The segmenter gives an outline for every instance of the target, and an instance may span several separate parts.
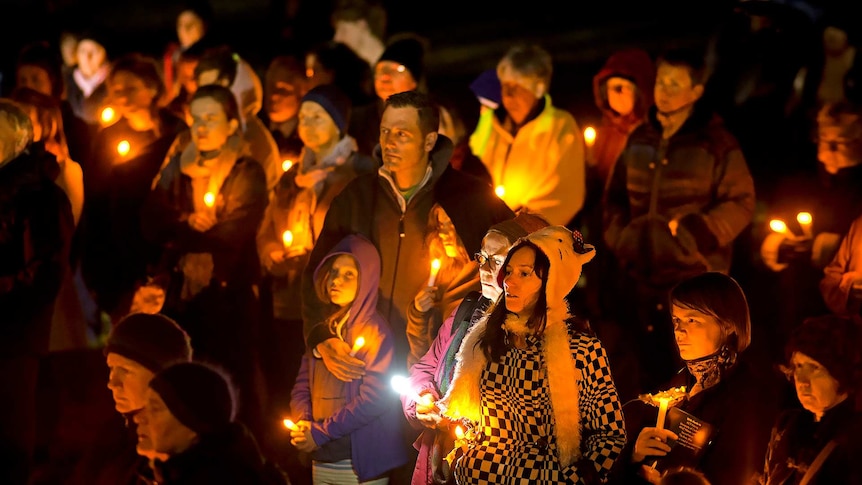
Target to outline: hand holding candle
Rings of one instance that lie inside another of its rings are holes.
[[[431,272],[426,286],[431,287],[435,286],[436,279],[440,269],[441,265],[441,261],[438,259],[434,259],[431,263]]]
[[[284,419],[283,421],[283,425],[288,429],[292,431],[298,431],[299,427],[290,419]]]
[[[349,355],[354,358],[356,354],[365,344],[365,338],[361,336],[356,339]]]

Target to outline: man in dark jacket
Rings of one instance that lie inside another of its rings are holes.
[[[347,234],[360,233],[374,243],[381,255],[382,271],[380,279],[378,308],[393,330],[396,338],[396,362],[405,363],[408,350],[406,331],[406,313],[418,291],[426,285],[430,269],[428,250],[425,244],[426,227],[430,210],[444,193],[458,193],[466,200],[472,200],[468,216],[487,226],[512,218],[514,214],[501,200],[493,196],[492,188],[481,180],[449,167],[452,145],[448,138],[438,134],[439,112],[426,95],[414,91],[392,94],[387,100],[380,126],[380,143],[375,150],[375,157],[383,163],[377,173],[357,177],[334,199],[327,214],[322,231],[312,252],[303,277],[303,319],[307,347],[321,354],[328,369],[338,378],[347,381],[361,377],[363,362],[349,355],[350,346],[328,333],[326,326],[317,326],[318,331],[309,331],[324,320],[324,309],[314,293],[312,273],[324,255]]]
[[[137,450],[137,436],[132,422],[133,418],[145,405],[146,391],[153,376],[161,370],[176,362],[189,362],[193,355],[188,334],[175,322],[162,314],[134,313],[120,320],[110,333],[103,351],[109,371],[108,387],[111,391],[117,413],[106,421],[91,449],[84,455],[73,477],[72,483],[103,485],[137,484],[137,473],[149,458],[154,458],[153,450]]]
[[[69,200],[53,180],[59,168],[55,158],[32,145],[33,129],[28,113],[12,101],[0,98],[0,404],[0,483],[18,484],[27,482],[35,442],[36,410],[35,404],[39,357],[48,351],[49,334],[55,299],[68,266],[68,258],[74,224]]]
[[[696,104],[703,94],[706,71],[702,54],[688,51],[669,51],[659,58],[654,95],[656,105],[650,112],[648,120],[632,133],[616,165],[604,197],[604,234],[607,245],[619,262],[625,280],[623,301],[637,303],[626,307],[618,318],[625,324],[638,324],[633,330],[638,336],[639,348],[646,352],[640,356],[643,391],[667,380],[674,370],[674,343],[667,300],[667,290],[680,281],[706,271],[729,272],[733,242],[752,219],[755,201],[753,181],[742,153],[734,137],[724,127],[720,119]]]
[[[184,362],[172,365],[158,373],[150,382],[145,406],[134,418],[137,428],[138,450],[153,450],[162,456],[152,462],[152,477],[144,476],[162,485],[180,484],[185,485],[224,483],[255,485],[259,484],[288,485],[289,481],[280,469],[261,455],[254,437],[245,426],[234,420],[236,412],[236,392],[227,376],[215,367],[199,363]]]

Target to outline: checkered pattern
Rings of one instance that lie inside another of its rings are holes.
[[[510,349],[499,363],[491,363],[483,373],[482,386],[482,427],[485,437],[483,441],[466,452],[456,465],[455,473],[458,484],[505,484],[579,482],[577,469],[573,466],[561,471],[556,459],[556,445],[550,395],[546,385],[547,373],[539,340],[529,339],[527,349]],[[584,377],[580,384],[580,406],[582,433],[581,446],[584,458],[593,462],[601,476],[605,476],[625,444],[625,435],[621,408],[611,376],[604,350],[596,339],[588,336],[578,335],[571,338],[570,345],[577,365]]]

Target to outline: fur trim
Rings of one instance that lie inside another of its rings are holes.
[[[543,342],[549,390],[555,421],[555,431],[557,442],[558,459],[561,467],[565,467],[580,459],[581,427],[579,401],[579,383],[582,377],[576,366],[570,347],[569,333],[565,320],[553,319],[549,311]]]
[[[466,418],[479,423],[481,416],[481,376],[488,363],[484,354],[477,345],[487,326],[487,316],[491,313],[487,314],[471,328],[463,340],[456,358],[457,362],[453,375],[452,383],[448,391],[439,404],[444,414],[453,419]]]

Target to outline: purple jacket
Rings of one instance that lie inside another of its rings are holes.
[[[352,255],[357,261],[360,279],[356,297],[351,305],[349,317],[342,330],[343,340],[353,342],[361,335],[367,342],[355,355],[366,363],[366,375],[345,385],[346,405],[321,422],[314,422],[313,418],[311,385],[316,372],[329,372],[322,360],[308,352],[303,356],[300,369],[291,396],[291,408],[295,419],[312,421],[311,433],[316,444],[321,447],[333,440],[350,435],[352,465],[360,481],[368,481],[406,463],[407,455],[403,446],[397,398],[388,383],[394,355],[394,342],[391,330],[376,310],[380,269],[380,259],[377,250],[367,239],[357,235],[344,237],[321,262],[315,271],[314,278],[316,282],[323,278],[335,257],[344,254]]]

